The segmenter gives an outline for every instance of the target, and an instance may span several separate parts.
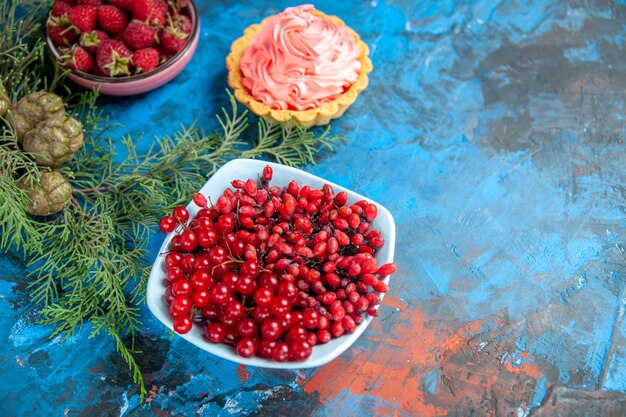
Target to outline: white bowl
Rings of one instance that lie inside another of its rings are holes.
[[[214,202],[218,198],[234,179],[257,179],[266,165],[273,167],[273,178],[270,184],[285,187],[292,180],[296,180],[299,184],[321,189],[324,184],[330,184],[336,192],[346,191],[349,197],[348,202],[352,203],[364,199],[376,204],[378,208],[378,215],[371,225],[372,229],[380,230],[386,244],[377,251],[375,257],[379,266],[393,261],[395,242],[395,224],[391,213],[384,207],[350,190],[298,169],[278,164],[258,160],[238,159],[227,163],[210,178],[199,191]],[[303,361],[278,362],[257,357],[243,358],[238,355],[233,347],[222,343],[216,345],[204,339],[204,328],[194,323],[191,332],[179,336],[201,349],[225,359],[242,364],[267,368],[286,369],[294,369],[318,367],[332,361],[352,345],[366,329],[373,318],[366,314],[363,321],[353,333],[346,334],[327,343],[314,346],[311,356]],[[173,322],[169,315],[169,307],[163,298],[166,289],[163,262],[171,239],[176,232],[167,235],[154,262],[147,284],[147,304],[154,315],[169,329],[173,330]],[[199,209],[192,201],[187,207],[192,219]],[[383,281],[388,284],[389,276]],[[381,302],[385,294],[380,294]]]

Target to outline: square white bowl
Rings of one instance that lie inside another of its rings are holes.
[[[290,181],[295,180],[302,186],[321,189],[324,184],[330,184],[336,192],[347,191],[349,204],[365,199],[377,205],[379,214],[371,224],[371,228],[380,230],[386,244],[375,253],[378,266],[393,262],[395,242],[395,224],[391,213],[384,207],[361,195],[301,170],[283,165],[258,160],[238,159],[227,163],[216,172],[198,191],[215,202],[227,187],[231,187],[231,181],[235,179],[257,179],[266,165],[270,165],[273,170],[273,177],[270,185],[285,187]],[[310,357],[303,361],[278,362],[257,357],[249,358],[240,357],[233,347],[223,343],[214,344],[204,339],[204,328],[194,323],[191,332],[179,336],[201,349],[217,356],[237,363],[265,368],[290,369],[311,368],[321,366],[335,359],[355,342],[367,328],[373,317],[365,314],[363,322],[359,324],[353,333],[346,334],[327,343],[314,346]],[[169,307],[164,299],[165,285],[164,255],[168,250],[170,241],[176,232],[172,232],[166,236],[154,263],[147,284],[147,304],[152,313],[169,329],[173,331],[173,322],[169,314]],[[200,209],[191,201],[187,208],[192,219]],[[388,284],[390,276],[383,281]],[[380,293],[381,302],[385,294]]]

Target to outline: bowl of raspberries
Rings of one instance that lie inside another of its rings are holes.
[[[143,93],[161,86],[176,77],[188,63],[194,54],[199,39],[199,22],[195,5],[192,0],[56,0],[50,10],[46,23],[47,43],[54,59],[69,70],[69,78],[78,85],[90,89],[98,89],[102,94],[123,96]]]
[[[354,192],[298,169],[278,164],[255,160],[239,159],[229,162],[219,169],[195,195],[189,205],[176,207],[160,220],[159,228],[167,235],[156,258],[148,280],[146,295],[148,307],[164,325],[192,344],[216,356],[242,364],[267,368],[308,368],[321,366],[331,361],[351,346],[368,328],[389,288],[390,276],[398,269],[394,263],[395,225],[391,213],[379,204]]]

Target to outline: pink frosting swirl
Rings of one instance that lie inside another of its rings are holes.
[[[253,39],[241,58],[240,65],[242,76],[242,84],[255,99],[273,109],[282,110],[306,110],[319,107],[335,99],[349,88],[357,80],[361,65],[359,58],[360,53],[355,38],[345,26],[339,26],[330,20],[309,13],[313,8],[312,4],[289,8],[270,19]]]

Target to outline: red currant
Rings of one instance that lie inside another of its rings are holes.
[[[166,268],[176,267],[181,265],[182,263],[183,257],[180,253],[176,252],[170,252],[166,255],[164,263]]]
[[[189,219],[189,213],[186,208],[182,206],[177,206],[179,207],[174,208],[172,213],[172,217],[176,219],[180,222],[182,223],[186,223]]]
[[[373,255],[385,243],[380,231],[371,229],[370,223],[378,216],[378,206],[365,200],[349,205],[347,191],[335,192],[329,183],[316,190],[292,180],[286,187],[270,186],[274,171],[269,165],[264,168],[258,183],[252,179],[231,181],[232,189],[226,189],[213,206],[208,206],[206,197],[198,192],[192,200],[200,209],[192,220],[184,207],[177,207],[158,223],[164,233],[175,232],[179,224],[183,229],[171,237],[169,253],[163,262],[169,284],[164,297],[178,332],[189,332],[192,320],[206,327],[205,337],[211,342],[230,344],[241,357],[257,356],[277,361],[304,360],[312,354],[312,347],[351,332],[364,320],[365,314],[376,315],[380,299],[379,293],[389,290],[382,278],[397,272],[396,264],[390,263],[379,267]]]
[[[207,229],[201,229],[196,232],[198,244],[199,245],[204,248],[209,248],[215,246],[217,242],[217,234],[213,230]]]
[[[245,275],[240,277],[237,283],[237,291],[244,296],[250,296],[254,295],[257,288],[257,284],[255,280],[249,276]]]
[[[186,315],[190,312],[191,306],[191,301],[188,296],[178,295],[180,296],[175,296],[170,305],[170,315],[173,317],[178,317]]]
[[[207,270],[201,269],[202,270],[197,270],[191,275],[190,282],[192,286],[196,289],[207,289],[211,287],[213,281],[212,277]]]
[[[224,324],[216,322],[211,322],[207,327],[205,334],[208,340],[213,343],[219,343],[225,340],[227,330]]]
[[[262,323],[261,328],[261,334],[264,339],[271,341],[275,341],[279,339],[282,334],[282,327],[277,320],[267,320]]]
[[[291,344],[289,350],[291,359],[297,361],[301,361],[307,359],[311,355],[312,349],[310,345],[306,340],[300,339],[295,339]]]
[[[216,304],[210,303],[201,309],[202,316],[208,320],[213,321],[217,320],[222,312],[221,307]]]
[[[350,333],[354,332],[356,329],[356,324],[354,320],[351,316],[345,316],[343,320],[343,326],[345,330],[345,332]]]
[[[255,261],[245,261],[240,267],[240,274],[245,275],[247,275],[253,278],[256,278],[259,274],[259,267],[257,262]]]
[[[378,213],[378,209],[376,205],[374,204],[368,204],[363,207],[363,214],[368,221],[372,221],[376,218]]]
[[[238,331],[242,337],[254,337],[257,333],[259,328],[258,323],[254,320],[250,318],[244,318],[239,321],[238,326]]]
[[[215,266],[219,265],[223,263],[227,260],[227,253],[225,249],[220,246],[215,246],[209,250],[208,255],[209,260],[212,265]]]
[[[275,317],[279,317],[284,315],[290,311],[292,307],[291,303],[288,298],[280,296],[275,297],[270,306],[270,310]]]
[[[272,354],[273,350],[276,345],[276,342],[263,339],[259,341],[259,346],[257,352],[258,355],[263,358],[270,359],[272,358]]]
[[[171,286],[167,286],[165,291],[164,298],[167,304],[170,305],[174,298],[174,297],[171,291]]]
[[[392,274],[396,272],[397,268],[397,266],[396,265],[392,263],[388,263],[388,264],[383,265],[377,270],[377,274],[382,277],[385,277]]]
[[[181,237],[180,242],[180,246],[182,251],[187,252],[191,252],[196,248],[198,243],[198,239],[196,235],[193,231],[189,230],[185,230],[180,236]]]
[[[253,309],[252,314],[253,318],[259,323],[263,323],[268,320],[272,318],[272,314],[269,309],[268,307],[262,307],[258,306]]]
[[[172,283],[181,279],[185,277],[183,270],[180,268],[175,266],[170,268],[169,268],[166,273],[166,280]]]
[[[183,334],[187,333],[191,330],[192,326],[192,322],[190,318],[187,316],[178,316],[180,317],[176,317],[173,321],[173,328],[176,333]]]
[[[285,336],[285,341],[289,343],[291,343],[297,339],[306,339],[308,332],[303,325],[296,325],[291,327]]]
[[[172,294],[176,297],[181,296],[190,297],[192,293],[192,286],[189,280],[183,279],[179,279],[172,284]]]
[[[331,332],[325,329],[321,329],[317,331],[318,342],[321,343],[325,343],[329,342],[332,338]]]
[[[286,362],[290,357],[290,349],[288,344],[286,343],[277,343],[274,348],[272,354],[272,359],[278,362]]]
[[[273,169],[268,165],[264,167],[262,173],[263,180],[267,182],[271,181],[273,174]]]
[[[232,301],[227,304],[224,309],[224,316],[229,319],[238,321],[244,316],[245,310],[243,306],[240,302],[236,301]]]
[[[207,202],[206,198],[203,194],[199,193],[197,193],[193,195],[193,200],[196,205],[203,208],[207,206]]]
[[[384,293],[388,291],[388,286],[382,281],[380,281],[374,285],[373,288],[375,291],[379,292]]]
[[[205,306],[208,305],[211,300],[209,292],[205,289],[198,289],[193,292],[191,299],[193,305],[200,308]]]
[[[237,353],[242,357],[247,358],[254,356],[256,352],[258,347],[257,342],[253,339],[248,337],[244,337],[238,341],[236,348]]]
[[[177,224],[176,219],[170,216],[164,216],[160,221],[159,226],[160,230],[164,233],[169,233],[175,230]]]
[[[241,338],[236,327],[234,326],[228,327],[227,325],[226,331],[226,335],[224,339],[224,343],[234,346],[237,344],[237,343]]]
[[[210,292],[212,301],[216,304],[221,305],[225,304],[229,299],[232,294],[229,288],[224,284],[219,284],[214,285]]]
[[[263,307],[268,307],[272,303],[273,299],[273,293],[268,287],[262,287],[255,291],[254,298],[257,305]]]
[[[330,331],[332,335],[332,336],[336,338],[341,336],[345,333],[345,329],[342,323],[343,319],[340,321],[335,321],[331,326]]]

